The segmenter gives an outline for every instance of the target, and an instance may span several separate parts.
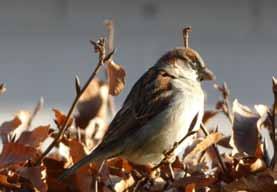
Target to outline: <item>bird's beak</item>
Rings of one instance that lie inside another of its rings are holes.
[[[210,69],[206,68],[201,72],[201,76],[203,80],[215,80],[216,76],[214,74]]]

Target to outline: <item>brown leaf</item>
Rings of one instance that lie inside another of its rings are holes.
[[[257,122],[259,118],[259,116],[251,111],[248,107],[241,105],[236,99],[233,104],[234,119],[233,126],[233,131],[230,144],[233,146],[233,154],[236,153],[247,153],[248,155],[255,156],[256,150],[258,146],[258,137]]]
[[[54,191],[65,192],[70,191],[70,187],[73,188],[74,186],[72,187],[73,183],[71,181],[67,182],[66,181],[60,182],[57,180],[58,176],[62,174],[65,170],[64,167],[65,163],[64,161],[60,161],[50,158],[45,158],[43,161],[46,167],[47,177],[48,191]],[[66,186],[69,185],[71,186]]]
[[[188,161],[192,159],[198,154],[199,154],[207,149],[214,144],[216,144],[218,142],[224,137],[223,134],[222,134],[218,132],[214,132],[216,133],[212,133],[206,137],[206,138],[196,145],[196,146],[185,158],[186,161]]]
[[[259,176],[251,175],[246,176],[248,177],[243,177],[234,181],[233,182],[228,184],[223,187],[223,191],[226,192],[248,191],[255,192],[265,192],[263,191],[269,192],[273,192],[277,191],[277,185],[274,185],[274,179],[269,175],[257,175]]]
[[[23,110],[19,110],[21,111],[18,111],[15,115],[19,118],[21,122],[20,126],[16,128],[13,132],[14,135],[16,136],[15,139],[19,139],[18,138],[22,133],[28,129],[28,124],[30,120],[31,116],[31,113],[29,111]]]
[[[196,184],[195,183],[191,183],[187,185],[185,189],[185,192],[196,192]]]
[[[8,190],[12,190],[10,191],[15,190],[19,190],[20,188],[20,184],[17,184],[11,183],[8,181],[8,177],[5,175],[0,175],[0,186],[1,186],[7,189]]]
[[[75,186],[77,187],[79,191],[85,192],[89,192],[93,189],[91,189],[92,183],[92,178],[91,180],[92,174],[89,165],[85,165],[78,169],[74,175],[75,176],[74,183],[75,181]],[[76,140],[75,140],[71,139],[73,140],[68,140],[67,146],[68,145],[70,149],[70,153],[73,161],[73,163],[75,163],[82,159],[86,154],[84,148],[84,146]]]
[[[115,96],[119,95],[124,88],[125,86],[125,79],[126,73],[124,69],[121,65],[117,64],[112,60],[109,60],[107,63],[108,78],[109,86],[109,93],[114,96]]]
[[[218,145],[226,148],[233,148],[230,146],[230,142],[231,136],[227,136],[225,137],[217,143]]]
[[[52,109],[55,115],[55,119],[54,120],[58,128],[61,128],[65,122],[66,118],[66,115],[59,110],[57,109]],[[73,118],[70,118],[68,122],[67,127],[70,127],[71,126],[73,122]]]
[[[77,105],[77,109],[78,113],[75,116],[76,122],[76,126],[82,128],[80,129],[85,129],[88,125],[90,121],[96,117],[103,119],[105,121],[107,118],[108,111],[109,109],[108,105],[109,101],[109,91],[108,84],[98,79],[94,79],[90,84],[86,90],[82,95]]]
[[[6,91],[7,90],[4,84],[2,82],[0,85],[0,95],[4,94]]]
[[[219,111],[209,110],[208,110],[204,112],[203,119],[202,120],[203,124],[205,124],[211,119],[219,113]]]
[[[133,167],[127,160],[120,158],[113,158],[109,160],[107,160],[107,164],[109,168],[109,172],[113,175],[120,176],[118,177],[122,177],[126,176],[126,173],[131,173],[132,169],[133,171]]]
[[[16,142],[17,143],[26,145],[30,146],[34,148],[36,148],[40,147],[40,145],[48,136],[50,125],[45,125],[47,126],[42,126],[38,127],[32,131],[26,131],[22,133],[22,134]]]
[[[258,172],[266,169],[266,165],[264,161],[262,159],[258,159],[253,163],[251,164],[249,168],[251,173]]]
[[[18,116],[15,116],[13,120],[4,122],[0,127],[0,135],[3,136],[1,135],[6,135],[13,131],[14,130],[20,125],[21,125],[21,121]]]
[[[3,145],[3,149],[1,154],[0,157],[0,168],[2,168],[10,165],[21,164],[25,163],[27,160],[31,160],[35,158],[37,153],[37,152],[34,148],[25,146],[21,144],[13,143],[8,143]]]
[[[46,182],[46,167],[43,165],[38,165],[40,166],[32,167],[26,167],[22,168],[19,172],[21,176],[31,181],[31,182],[35,188],[41,192],[45,192],[48,190],[48,186]]]
[[[204,186],[210,186],[215,184],[218,180],[218,178],[212,176],[198,175],[192,175],[194,176],[190,176],[176,179],[173,181],[173,186],[177,187],[181,187],[183,188],[189,184],[193,183],[196,184],[197,187]]]

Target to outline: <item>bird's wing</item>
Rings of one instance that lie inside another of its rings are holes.
[[[166,108],[169,104],[173,96],[173,92],[172,88],[171,81],[174,77],[163,71],[151,68],[139,79],[130,92],[125,101],[122,107],[116,115],[111,123],[107,132],[104,137],[102,142],[99,147],[102,147],[110,144],[117,140],[123,139],[131,134],[135,132],[145,125],[148,121],[159,113]]]

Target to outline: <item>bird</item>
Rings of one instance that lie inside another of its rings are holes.
[[[204,112],[204,92],[201,86],[202,81],[209,80],[214,80],[215,76],[205,63],[200,55],[196,50],[186,47],[177,47],[167,52],[151,67],[142,75],[134,85],[123,103],[122,107],[117,113],[111,122],[107,131],[101,143],[88,155],[62,173],[59,178],[61,180],[72,174],[82,166],[91,162],[97,162],[116,157],[122,157],[135,164],[142,165],[157,165],[164,157],[163,152],[169,150],[178,141],[188,134],[188,132],[199,128]],[[190,131],[190,126],[195,117],[197,117],[194,127]]]

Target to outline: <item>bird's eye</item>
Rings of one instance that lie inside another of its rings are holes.
[[[198,66],[196,62],[190,61],[192,62],[189,62],[190,65],[192,69],[196,69],[194,70],[198,69]]]

